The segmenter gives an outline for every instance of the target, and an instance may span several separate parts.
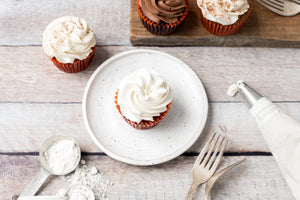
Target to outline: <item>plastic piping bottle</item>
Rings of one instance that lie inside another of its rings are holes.
[[[286,114],[279,110],[279,108],[266,98],[262,96],[244,82],[240,81],[235,85],[230,86],[228,93],[228,95],[234,96],[238,92],[240,93],[248,106],[251,114],[254,118],[270,150],[275,158],[282,173],[296,200],[300,200],[300,123]]]

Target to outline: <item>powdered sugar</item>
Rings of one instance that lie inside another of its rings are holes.
[[[68,200],[95,200],[95,197],[93,191],[90,187],[83,185],[73,185],[67,192],[66,197],[67,195]]]
[[[75,142],[69,140],[60,140],[52,144],[44,154],[50,168],[55,174],[64,174],[68,173],[73,169],[74,169],[76,164],[79,158],[79,152]]]
[[[105,180],[104,175],[103,177],[103,172],[99,171],[95,166],[90,166],[92,167],[87,166],[85,161],[81,160],[80,165],[76,168],[75,172],[69,175],[65,176],[65,178],[69,183],[70,181],[70,189],[66,192],[66,196],[70,197],[78,195],[77,196],[81,195],[84,199],[89,200],[93,200],[89,194],[88,189],[89,187],[91,191],[93,191],[95,199],[98,200],[110,200],[107,198],[106,191],[107,193],[107,188],[112,185],[112,182]]]

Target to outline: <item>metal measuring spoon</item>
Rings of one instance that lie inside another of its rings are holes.
[[[46,180],[51,174],[58,175],[65,175],[75,170],[75,169],[78,165],[81,158],[81,153],[80,148],[78,144],[72,137],[61,135],[54,135],[45,140],[45,141],[42,145],[39,153],[40,163],[41,161],[42,168],[40,171],[29,184],[20,195],[21,196],[34,196]],[[61,140],[68,140],[73,141],[78,151],[78,158],[71,169],[67,171],[62,174],[58,174],[53,171],[49,166],[47,161],[45,157],[45,152],[56,142],[60,141]]]
[[[95,200],[95,196],[93,191],[89,186],[85,185],[76,184],[71,186],[70,187],[63,196],[21,196],[17,198],[18,197],[10,199],[12,200],[69,200],[78,199]]]
[[[14,198],[16,199],[11,199],[14,200],[67,200],[67,197],[51,196],[22,196],[18,197]]]
[[[70,187],[68,191],[66,192],[65,196],[70,200],[75,199],[73,198],[78,199],[95,200],[95,196],[93,191],[89,186],[85,185],[82,185],[78,184]]]

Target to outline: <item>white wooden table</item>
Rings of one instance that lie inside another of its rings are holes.
[[[293,198],[271,154],[254,122],[251,118],[246,107],[240,98],[231,98],[226,95],[227,87],[238,80],[242,79],[275,102],[290,115],[300,120],[300,49],[276,48],[233,48],[211,47],[143,47],[149,49],[159,50],[173,55],[184,61],[196,72],[206,88],[210,104],[209,117],[205,130],[193,147],[180,157],[164,164],[151,167],[140,167],[128,165],[111,159],[99,150],[88,135],[83,123],[81,107],[83,91],[88,79],[97,67],[111,56],[126,50],[138,48],[131,45],[129,39],[130,0],[90,1],[61,1],[57,0],[51,1],[25,0],[21,1],[9,0],[0,0],[0,137],[0,199],[9,199],[12,194],[21,192],[40,168],[38,157],[39,146],[48,137],[55,134],[66,134],[75,138],[80,143],[84,159],[104,172],[107,179],[113,180],[114,185],[108,188],[108,199],[136,200],[145,199],[183,199],[191,183],[191,169],[194,161],[204,142],[219,125],[225,126],[231,141],[222,163],[223,166],[246,156],[247,161],[221,178],[214,188],[212,198],[221,200],[248,199],[292,200]],[[74,74],[63,73],[57,69],[45,55],[41,47],[42,33],[49,22],[58,17],[67,15],[82,16],[93,28],[97,36],[97,48],[93,62],[87,70]],[[55,194],[60,186],[61,179],[53,177],[42,190],[41,194]],[[202,199],[201,188],[193,199]]]

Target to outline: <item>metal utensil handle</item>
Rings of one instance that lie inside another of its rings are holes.
[[[210,200],[210,192],[214,184],[218,178],[219,178],[228,171],[232,168],[240,164],[246,160],[246,158],[244,158],[224,168],[213,175],[208,181],[205,187],[205,200]]]
[[[192,195],[197,188],[197,184],[196,186],[193,182],[192,185],[191,185],[189,190],[185,198],[185,200],[189,200]]]
[[[21,196],[17,199],[20,200],[66,200],[67,198],[67,197],[51,196]]]
[[[20,195],[20,197],[23,196],[34,196],[46,180],[51,174],[49,172],[42,168],[40,171],[33,179]]]

